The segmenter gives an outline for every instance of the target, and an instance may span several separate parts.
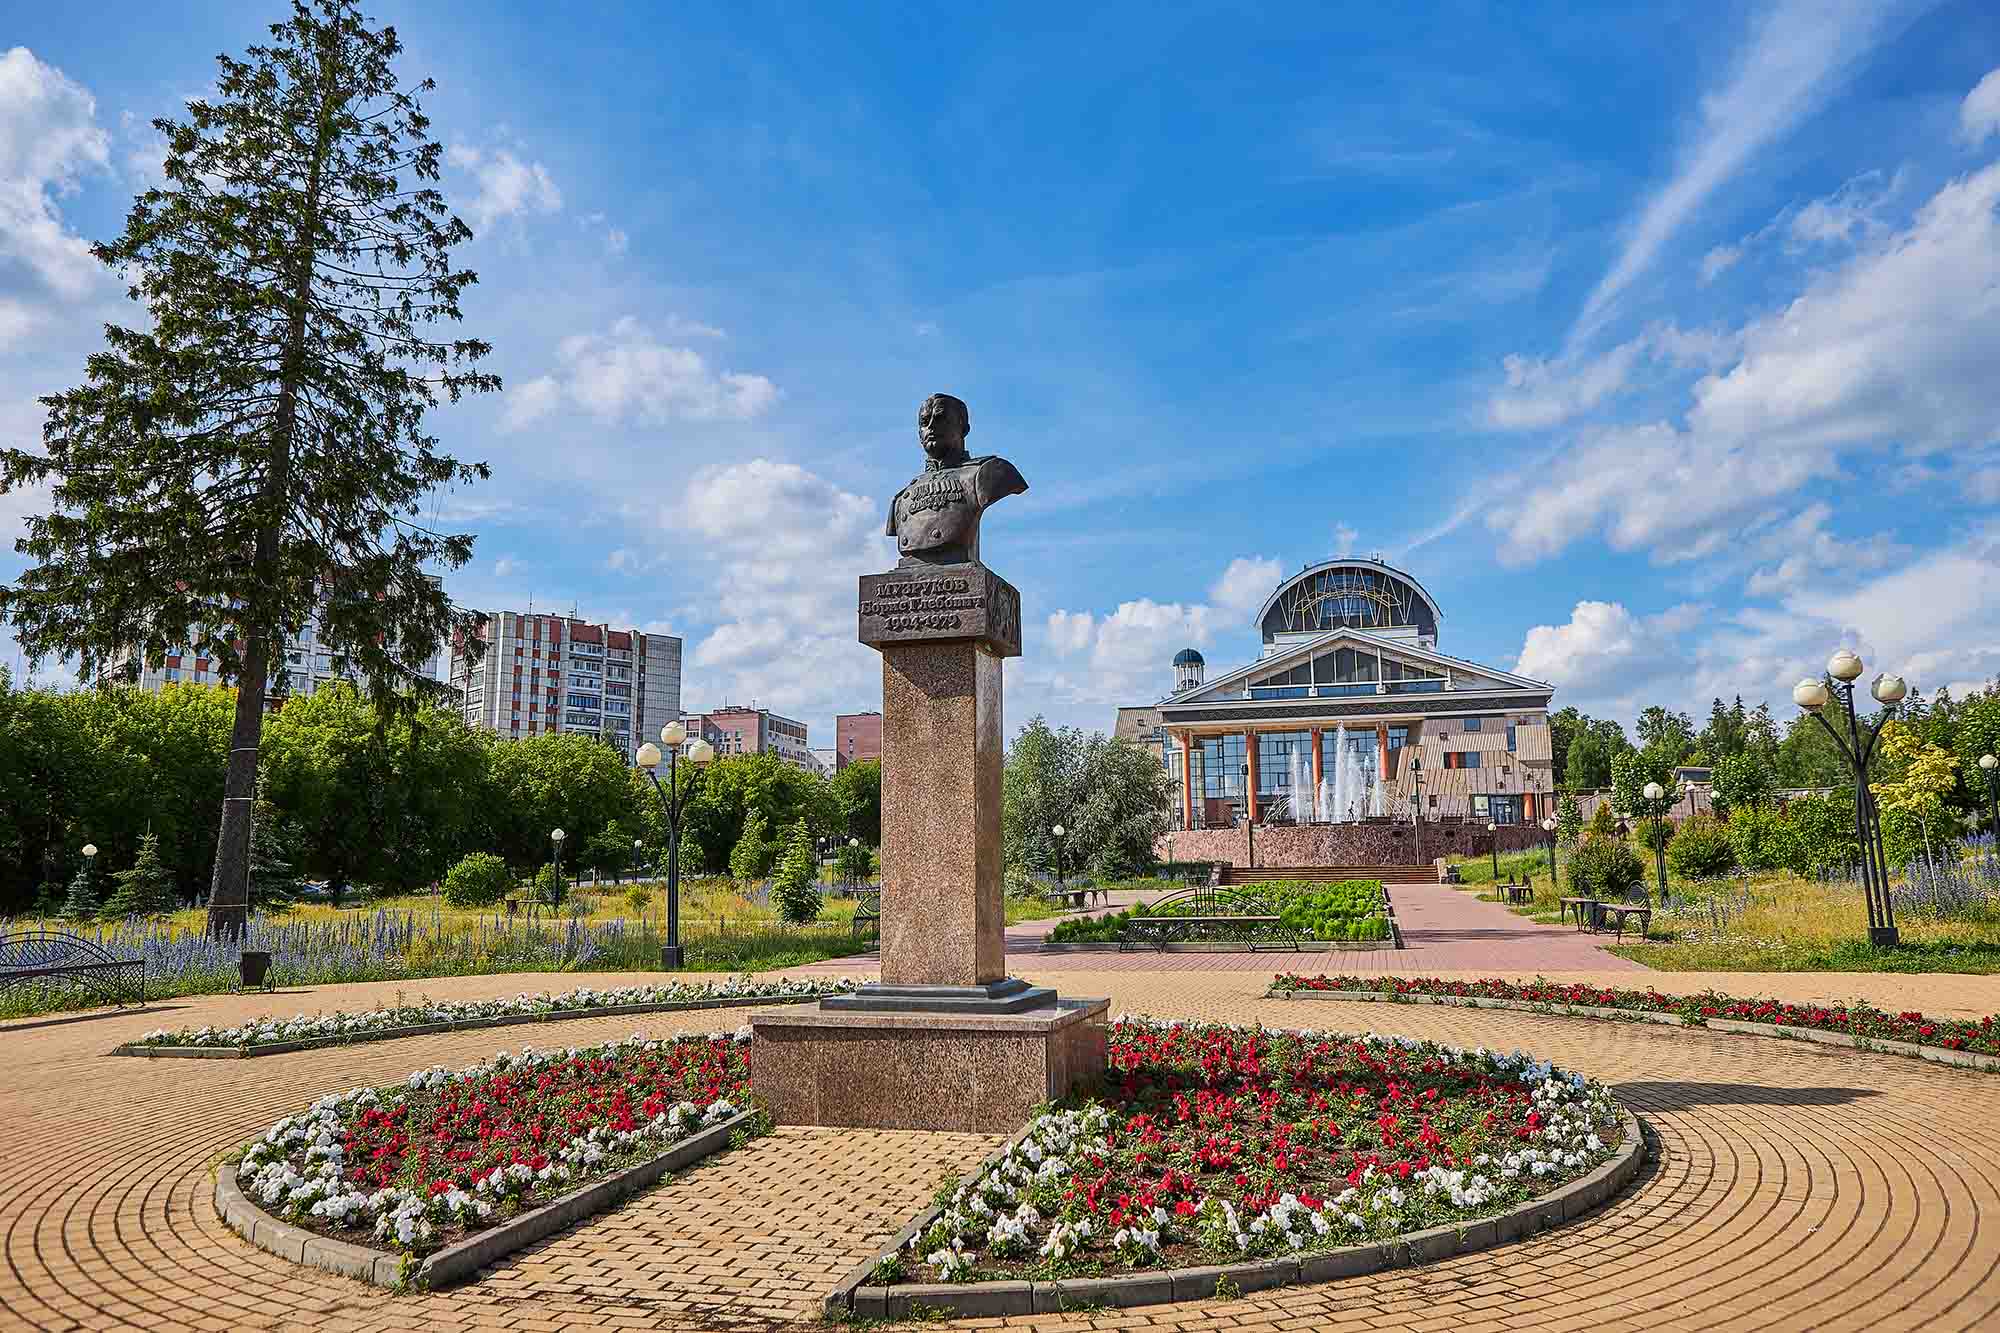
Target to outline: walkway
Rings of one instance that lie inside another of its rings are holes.
[[[174,1011],[0,1026],[0,1252],[0,1328],[409,1330],[666,1328],[759,1331],[807,1327],[818,1296],[928,1197],[942,1175],[978,1158],[986,1141],[973,1137],[785,1130],[496,1266],[448,1293],[397,1296],[285,1263],[224,1231],[208,1202],[216,1157],[318,1094],[440,1063],[464,1064],[504,1045],[590,1043],[629,1033],[734,1028],[742,1010],[573,1021],[522,1032],[457,1033],[239,1062],[148,1062],[104,1057],[106,1049],[160,1023],[230,1023],[254,1013],[363,1004],[418,990],[449,998],[635,980],[628,976],[472,978],[174,1002]],[[2000,1322],[2000,1076],[1937,1068],[1901,1058],[1695,1031],[1513,1013],[1262,999],[1264,976],[1025,967],[1025,974],[1074,994],[1109,994],[1114,1011],[1390,1031],[1538,1053],[1611,1080],[1658,1132],[1659,1158],[1634,1189],[1595,1215],[1543,1237],[1438,1265],[1223,1302],[1012,1321],[1033,1330],[1224,1328],[1292,1333],[1353,1329],[1693,1329],[1968,1330]],[[1803,1000],[1870,991],[1885,1002],[1964,1012],[2000,1011],[2000,978],[1770,976],[1726,979],[1655,974],[1661,984],[1716,984]]]
[[[1406,947],[1400,950],[1346,949],[1296,953],[1289,951],[1169,953],[1139,950],[1128,953],[1044,952],[1041,945],[1062,917],[1009,925],[1005,933],[1007,953],[1017,964],[1049,971],[1237,972],[1264,973],[1286,970],[1365,975],[1429,975],[1446,972],[1545,974],[1582,971],[1641,974],[1650,969],[1609,952],[1605,938],[1565,926],[1539,924],[1496,903],[1480,901],[1472,889],[1427,882],[1388,885]],[[880,966],[873,952],[856,959],[834,960],[807,970],[826,975]],[[1136,896],[1122,893],[1113,897],[1113,907],[1128,907]]]

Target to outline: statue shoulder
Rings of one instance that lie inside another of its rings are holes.
[[[1005,497],[1025,492],[1029,487],[1024,477],[1012,463],[1000,456],[980,456],[968,461],[975,467],[982,501],[988,505]]]

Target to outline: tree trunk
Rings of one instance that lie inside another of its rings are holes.
[[[280,543],[289,507],[289,475],[294,436],[298,427],[298,388],[304,376],[308,308],[316,258],[322,173],[331,147],[333,110],[345,95],[336,91],[334,41],[323,34],[319,58],[321,96],[314,153],[305,189],[306,207],[292,260],[290,310],[271,443],[271,460],[256,502],[261,512],[253,559],[256,587],[264,598],[276,598],[281,556]],[[241,935],[247,927],[250,847],[262,725],[273,641],[283,630],[265,606],[245,606],[242,627],[246,644],[226,772],[225,795],[207,923],[210,936]]]
[[[267,635],[253,628],[248,633],[225,774],[225,793],[207,919],[207,932],[215,938],[240,937],[247,927],[251,836],[269,655]]]

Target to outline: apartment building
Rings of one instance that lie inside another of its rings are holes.
[[[460,691],[460,706],[467,723],[511,740],[556,732],[599,735],[632,759],[638,747],[679,715],[683,642],[679,637],[595,624],[559,614],[480,612],[485,652],[477,663],[455,648],[449,660],[448,681]]]
[[[878,712],[851,713],[836,716],[836,766],[841,769],[852,763],[880,759],[882,740],[882,715]]]
[[[805,723],[773,713],[769,710],[735,705],[725,705],[707,712],[686,714],[683,719],[691,736],[698,734],[709,741],[719,755],[773,752],[786,761],[809,771],[817,771]]]

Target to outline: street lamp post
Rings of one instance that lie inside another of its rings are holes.
[[[686,789],[679,786],[677,770],[681,749],[687,741],[687,730],[681,722],[675,720],[662,727],[659,738],[666,747],[669,769],[669,783],[663,789],[655,771],[662,757],[661,749],[649,741],[639,748],[636,763],[646,771],[660,800],[668,831],[667,940],[661,951],[662,969],[678,971],[684,964],[684,952],[680,941],[678,888],[679,866],[679,840],[685,804],[694,787],[692,781]],[[714,759],[714,751],[707,741],[698,737],[687,748],[687,758],[699,768]]]
[[[1829,658],[1823,679],[1803,678],[1793,688],[1794,703],[1814,716],[1834,741],[1855,777],[1855,816],[1869,924],[1870,944],[1876,947],[1893,947],[1899,943],[1899,931],[1895,925],[1878,809],[1868,781],[1869,765],[1883,726],[1864,729],[1854,707],[1854,685],[1865,669],[1859,656],[1843,648]],[[1908,694],[1907,683],[1899,676],[1880,673],[1871,685],[1871,695],[1883,707],[1884,723]],[[1846,717],[1846,737],[1825,715],[1826,704],[1838,701]]]
[[[1421,845],[1423,769],[1420,755],[1413,755],[1411,765],[1414,787],[1412,802],[1413,825],[1416,847],[1416,863],[1420,866],[1424,864]]]
[[[632,845],[633,849],[632,866],[634,881],[636,884],[640,877],[640,865],[643,840],[635,837]]]
[[[2000,771],[2000,757],[1988,752],[1977,761],[1987,780],[1990,804],[1989,833],[1995,840],[1993,855],[2000,859]]]
[[[1051,827],[1051,833],[1053,837],[1059,889],[1065,887],[1066,883],[1064,872],[1062,850],[1062,841],[1065,831],[1064,827],[1060,823]]]
[[[848,848],[850,853],[847,868],[847,885],[850,895],[858,890],[858,882],[855,871],[856,866],[859,860],[859,850],[861,846],[858,837],[850,837]]]
[[[1689,809],[1688,813],[1691,820],[1697,814],[1696,800],[1697,787],[1693,780],[1689,779],[1684,784],[1683,793],[1686,797]]]
[[[1488,825],[1490,848],[1492,859],[1493,881],[1496,885],[1499,881],[1499,871],[1497,859],[1498,827],[1497,821],[1489,821]]]
[[[1552,889],[1557,887],[1556,837],[1558,822],[1552,815],[1541,820],[1541,827],[1548,836],[1547,846]]]
[[[555,891],[556,902],[549,904],[553,908],[567,898],[563,876],[562,859],[562,846],[567,834],[562,828],[558,827],[551,831],[551,836],[557,880]]]
[[[1659,901],[1662,907],[1666,906],[1668,895],[1665,856],[1665,839],[1663,827],[1665,789],[1658,782],[1648,782],[1642,790],[1653,825],[1653,839],[1656,861]]]

